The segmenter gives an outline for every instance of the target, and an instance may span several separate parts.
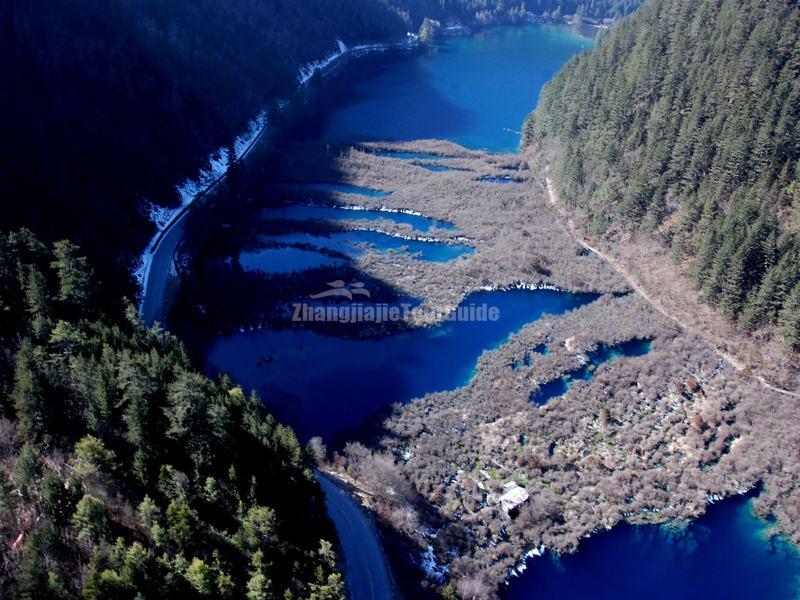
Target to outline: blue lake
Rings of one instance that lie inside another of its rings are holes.
[[[428,50],[391,63],[355,84],[345,104],[331,113],[323,126],[321,137],[322,141],[407,140],[433,138],[447,139],[470,148],[509,152],[516,151],[523,119],[536,104],[541,88],[571,56],[594,45],[594,40],[567,26],[536,26],[495,28],[472,36],[445,38],[432,44]]]
[[[790,543],[780,538],[769,539],[765,534],[769,524],[753,515],[749,498],[737,497],[711,505],[706,515],[679,531],[653,525],[634,526],[625,524],[582,541],[577,554],[558,558],[549,554],[528,560],[526,573],[513,579],[502,595],[503,600],[589,599],[596,600],[793,600],[800,596],[800,556]]]
[[[333,232],[326,236],[307,233],[291,233],[280,235],[270,236],[265,239],[282,244],[308,244],[318,248],[323,248],[341,253],[351,257],[361,256],[367,248],[381,252],[391,251],[402,252],[416,256],[421,259],[436,262],[446,262],[467,254],[474,252],[474,248],[461,244],[450,244],[439,242],[400,238],[379,232],[368,230],[345,230]]]
[[[314,435],[333,436],[355,426],[377,409],[431,392],[455,388],[469,381],[482,350],[497,346],[513,332],[547,312],[559,314],[591,299],[557,292],[515,291],[472,296],[470,302],[488,301],[502,310],[497,322],[453,323],[365,342],[296,329],[235,334],[215,340],[206,356],[211,369],[229,372],[237,381],[260,392],[267,406],[304,439]],[[376,56],[376,64],[322,120],[320,133],[312,137],[325,141],[408,140],[442,137],[471,148],[516,152],[523,119],[535,105],[541,88],[573,54],[591,48],[594,40],[566,27],[533,26],[489,29],[475,36],[443,39],[424,52],[394,60]],[[622,525],[583,541],[577,554],[556,561],[550,556],[529,560],[527,573],[515,579],[503,595],[506,600],[571,599],[657,600],[778,599],[797,598],[800,561],[786,542],[765,542],[763,535],[766,524],[752,515],[747,499],[737,498],[711,506],[709,513],[677,537],[658,527]],[[337,250],[351,256],[358,252],[352,245],[364,232],[351,232],[326,239],[292,234],[291,239]],[[324,183],[312,189],[380,197],[385,191]],[[432,154],[407,152],[377,152],[381,157],[432,162],[443,157]],[[365,240],[382,249],[396,247],[382,237]],[[570,380],[558,379],[549,393],[564,393]],[[425,244],[422,252],[439,252],[443,244]],[[590,377],[589,369],[573,373],[573,377]],[[427,254],[429,260],[447,260],[451,258]]]
[[[337,221],[342,220],[368,220],[373,221],[383,219],[400,224],[406,224],[421,232],[427,232],[433,229],[454,230],[454,226],[450,223],[443,221],[431,219],[424,216],[383,210],[356,210],[331,206],[320,206],[296,205],[265,209],[261,213],[262,217],[266,219],[308,220],[316,219]]]
[[[362,420],[378,409],[432,392],[457,388],[469,381],[481,353],[500,344],[526,323],[536,320],[544,314],[561,314],[596,299],[593,294],[573,294],[548,290],[503,292],[479,292],[471,295],[462,305],[496,307],[500,316],[494,321],[448,321],[436,326],[388,336],[377,340],[357,340],[319,334],[305,329],[269,330],[235,334],[217,339],[207,354],[208,364],[212,369],[230,373],[236,381],[259,391],[266,405],[285,423],[295,428],[301,438],[306,439],[314,435],[331,436],[358,425]],[[342,335],[353,331],[354,325],[339,324]]]

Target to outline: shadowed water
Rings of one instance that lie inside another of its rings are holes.
[[[283,207],[265,209],[261,211],[261,216],[266,219],[309,220],[315,219],[336,221],[343,220],[367,220],[374,221],[384,219],[400,224],[406,224],[421,232],[426,232],[436,229],[452,231],[456,228],[449,222],[432,219],[424,216],[384,210],[356,210],[334,206],[323,206],[301,205],[294,204]]]
[[[265,248],[255,252],[242,252],[239,257],[239,262],[246,271],[258,271],[271,274],[285,274],[325,266],[339,266],[346,263],[343,259],[336,258],[311,250],[288,246],[289,247],[275,247]]]
[[[316,191],[335,192],[354,195],[358,195],[370,197],[385,197],[390,196],[391,192],[360,186],[341,183],[315,183],[313,184],[298,184],[292,187],[303,189],[303,188]]]
[[[357,340],[320,334],[302,329],[234,334],[216,339],[206,357],[212,369],[230,373],[235,380],[259,391],[266,405],[284,422],[294,427],[303,440],[315,435],[332,436],[356,425],[376,410],[396,402],[404,402],[431,392],[453,389],[465,384],[472,375],[477,359],[483,351],[497,346],[525,324],[536,320],[544,314],[561,314],[595,299],[593,294],[573,294],[548,290],[516,290],[504,292],[480,292],[471,295],[462,305],[486,305],[496,307],[499,312],[498,320],[473,322],[455,321],[374,340]],[[353,325],[341,324],[342,333],[353,332]]]

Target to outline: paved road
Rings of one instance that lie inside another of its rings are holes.
[[[143,296],[141,310],[141,316],[146,325],[149,326],[156,322],[164,324],[164,307],[166,291],[166,287],[170,272],[170,267],[178,245],[183,235],[183,220],[185,212],[164,234],[159,243],[153,256],[149,272],[143,287]]]
[[[343,550],[346,562],[345,579],[350,589],[351,600],[390,600],[394,597],[392,584],[385,558],[374,527],[357,502],[338,484],[330,477],[316,470],[316,475],[325,496],[328,512],[336,528]]]

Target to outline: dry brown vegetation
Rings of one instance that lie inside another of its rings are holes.
[[[392,192],[390,196],[377,198],[335,193],[331,195],[336,202],[375,208],[382,206],[415,211],[435,219],[447,221],[456,226],[457,232],[438,231],[427,235],[445,240],[463,237],[477,249],[474,253],[446,263],[424,262],[406,256],[375,252],[367,253],[356,262],[357,269],[396,287],[409,296],[421,297],[429,306],[439,309],[454,308],[466,294],[486,286],[501,287],[521,283],[552,286],[575,291],[617,292],[629,290],[625,280],[599,258],[583,250],[552,214],[545,209],[547,201],[543,189],[531,190],[530,172],[514,155],[489,155],[467,150],[449,142],[423,141],[411,144],[365,145],[361,149],[349,148],[332,157],[316,145],[297,148],[284,172],[294,182],[315,182],[326,176],[354,185]],[[417,164],[431,161],[402,160],[375,155],[371,150],[389,148],[399,151],[410,151],[442,155],[439,164],[465,170],[432,173]],[[521,180],[522,184],[498,184],[481,181],[486,176],[511,177]],[[412,233],[409,229],[393,225],[381,225],[376,228],[393,233]],[[308,198],[308,194],[293,197],[284,187],[284,199]],[[322,171],[316,166],[327,162],[331,166]]]
[[[527,326],[500,347],[483,354],[470,385],[394,407],[377,438],[366,444],[352,442],[331,457],[328,467],[345,474],[368,496],[370,508],[426,560],[432,584],[450,580],[461,596],[488,597],[525,554],[545,547],[556,552],[574,552],[583,537],[624,520],[636,523],[687,520],[704,513],[708,501],[764,486],[756,504],[763,515],[777,517],[778,528],[800,543],[800,427],[795,416],[797,399],[771,391],[721,357],[714,339],[682,327],[631,290],[628,281],[611,265],[579,244],[549,200],[544,175],[510,155],[482,155],[445,142],[427,141],[335,150],[311,146],[298,147],[286,155],[279,171],[291,182],[337,181],[393,192],[384,199],[333,193],[334,201],[411,210],[455,224],[457,232],[437,231],[431,234],[444,241],[461,235],[477,248],[473,254],[445,263],[424,262],[396,253],[366,253],[353,266],[372,280],[438,308],[454,307],[471,290],[522,283],[604,293],[599,300],[558,318],[549,316]],[[651,353],[639,358],[619,358],[599,366],[590,381],[574,381],[567,393],[539,407],[529,399],[538,386],[576,369],[593,349],[634,339],[652,339]],[[441,163],[466,170],[432,173],[411,161],[374,155],[375,148],[442,154]],[[525,488],[530,498],[510,517],[496,501],[509,480]],[[278,180],[263,204],[303,200]],[[645,283],[662,271],[647,253],[636,262]],[[523,180],[518,186],[480,182],[482,176],[510,176]],[[670,298],[680,293],[681,279],[664,283]],[[407,230],[384,221],[378,227],[398,234]],[[531,351],[545,341],[552,352],[544,356]],[[703,318],[700,312],[685,317],[690,324]],[[344,226],[368,225],[356,219]]]
[[[384,423],[385,435],[370,449],[351,443],[336,461],[372,492],[374,509],[396,530],[414,541],[421,555],[431,546],[436,560],[461,594],[488,596],[525,553],[545,547],[557,552],[574,552],[583,537],[625,519],[635,523],[686,520],[702,515],[709,501],[764,485],[755,505],[764,516],[777,516],[780,529],[800,542],[800,461],[794,399],[771,391],[727,363],[703,337],[683,329],[657,311],[638,294],[607,296],[562,317],[541,319],[480,359],[475,379],[465,388],[431,395],[396,408]],[[545,200],[545,180],[528,172],[524,186],[495,186],[476,203],[475,181],[464,181],[463,173],[435,173],[419,188],[398,187],[395,181],[408,164],[390,159],[377,178],[372,167],[377,159],[351,151],[341,161],[355,184],[398,190],[382,203],[414,209],[456,223],[466,236],[479,240],[471,270],[460,262],[437,266],[447,273],[448,288],[437,296],[426,287],[426,297],[455,298],[459,291],[483,285],[499,286],[533,277],[519,265],[535,258],[551,272],[539,280],[569,289],[625,290],[610,267],[591,253],[583,257]],[[591,381],[575,381],[566,394],[539,408],[528,399],[537,386],[577,367],[585,351],[635,338],[653,339],[651,353],[641,358],[620,358],[600,366]],[[496,500],[502,485],[511,480],[525,487],[531,497],[513,518],[503,512]],[[424,278],[426,273],[404,270],[401,275],[379,261],[367,262],[373,273],[403,286],[403,277]],[[498,174],[475,155],[451,160],[479,175]],[[464,155],[448,144],[428,143],[404,148]],[[647,277],[657,272],[642,256],[637,265]],[[459,188],[457,203],[445,202],[448,188]],[[531,350],[544,342],[552,349],[546,357]],[[582,266],[590,261],[597,268],[589,280]]]

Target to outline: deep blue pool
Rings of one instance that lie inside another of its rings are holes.
[[[706,515],[680,531],[652,525],[643,526],[621,525],[582,541],[577,553],[559,559],[551,555],[528,559],[526,573],[513,579],[502,595],[503,600],[570,600],[574,599],[619,600],[796,600],[800,591],[800,558],[796,549],[785,539],[767,537],[768,524],[753,514],[750,499],[741,496],[722,501],[710,507]]]

